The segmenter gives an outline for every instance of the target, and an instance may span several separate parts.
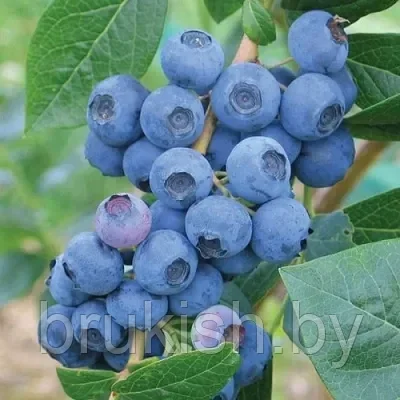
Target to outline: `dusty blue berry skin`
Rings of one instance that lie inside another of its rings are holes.
[[[205,116],[202,104],[198,97],[192,92],[174,85],[169,85],[156,90],[149,95],[144,103],[141,111],[140,122],[146,136],[150,142],[159,147],[166,149],[190,146],[200,135],[203,129]]]
[[[349,47],[346,34],[340,23],[334,19],[334,16],[327,12],[323,11],[310,11],[299,17],[290,27],[288,37],[288,44],[290,53],[300,67],[312,72],[325,73],[332,73],[337,72],[343,68],[348,57]]]
[[[223,73],[212,90],[211,99],[212,107],[217,117],[222,124],[238,132],[252,132],[260,129],[266,126],[274,120],[278,113],[281,99],[281,94],[279,84],[270,72],[261,66],[253,63],[239,63],[231,66],[226,70]]]
[[[240,134],[237,132],[225,127],[222,125],[218,125],[209,144],[207,152],[205,156],[214,171],[218,171],[223,169],[225,167],[227,159],[229,155],[235,146],[239,143],[240,139]]]
[[[221,391],[221,392],[214,397],[213,400],[235,400],[235,383],[233,378],[231,378],[226,385]]]
[[[216,268],[222,273],[228,275],[240,275],[248,273],[255,269],[261,261],[261,260],[252,250],[250,246],[247,246],[244,250],[232,257],[217,259],[212,259],[211,261],[212,265]]]
[[[244,332],[244,339],[239,348],[239,353],[241,357],[241,364],[238,371],[234,375],[235,384],[242,387],[247,386],[262,378],[265,367],[272,357],[272,344],[269,336],[263,329],[254,322],[249,320],[243,322]]]
[[[124,154],[123,159],[123,169],[124,173],[133,185],[145,192],[150,192],[149,177],[151,168],[154,162],[164,151],[164,150],[154,145],[146,138],[141,138],[129,147]]]
[[[166,296],[155,295],[147,292],[136,280],[125,279],[118,289],[106,297],[106,305],[108,313],[114,318],[117,323],[125,328],[132,327],[141,330],[150,329],[155,325],[166,315],[168,308],[168,300]]]
[[[134,78],[128,75],[116,75],[108,78],[97,84],[90,96],[88,105],[87,116],[88,125],[93,132],[107,145],[117,147],[124,147],[128,146],[139,138],[142,133],[140,125],[140,112],[144,101],[150,92],[145,88]]]
[[[339,86],[330,78],[321,74],[310,73],[301,76],[292,83],[285,92],[282,98],[280,118],[281,116],[281,123],[288,133],[302,141],[309,141],[322,139],[330,135],[338,128],[342,121],[345,113],[345,100]],[[307,93],[312,93],[312,96],[308,96]]]
[[[158,335],[153,333],[153,331],[152,331],[146,336],[145,353],[145,358],[156,357],[160,357],[163,355],[165,348],[165,337],[163,334],[161,340]]]
[[[208,196],[212,188],[213,182],[213,172],[211,167],[205,158],[198,152],[194,150],[185,148],[175,148],[167,151],[160,156],[154,163],[150,173],[150,184],[152,191],[158,199],[170,208],[179,209],[187,209],[195,202]]]
[[[326,75],[336,82],[340,88],[343,94],[345,101],[345,112],[347,113],[352,107],[355,103],[357,98],[358,93],[358,89],[349,70],[345,67],[339,71],[335,73],[333,73]]]
[[[53,358],[62,364],[65,368],[77,368],[90,367],[94,365],[101,354],[85,348],[81,353],[81,345],[74,339],[73,331],[70,324],[65,324],[61,318],[65,318],[66,320],[70,321],[75,310],[75,307],[68,307],[57,304],[48,308],[41,316],[38,327],[38,339],[40,344],[49,354]],[[57,349],[68,344],[71,340],[71,344],[65,351],[60,354],[52,353],[53,350],[58,353]]]
[[[77,306],[88,300],[91,296],[75,288],[75,286],[71,279],[66,275],[63,265],[63,253],[56,258],[56,259],[52,261],[50,265],[52,266],[50,274],[46,281],[46,285],[48,288],[52,296],[56,302],[65,306]]]
[[[328,138],[313,142],[303,142],[302,149],[300,155],[293,165],[293,171],[300,181],[309,186],[317,188],[329,187],[334,185],[343,179],[354,161],[355,153],[355,148],[354,141],[349,131],[342,125],[339,129],[330,136]]]
[[[84,153],[86,158],[91,166],[99,170],[104,176],[117,177],[124,176],[123,164],[123,160],[125,148],[121,147],[119,148],[106,145],[93,132],[89,132],[86,140]]]
[[[71,320],[75,339],[93,351],[104,352],[108,346],[118,346],[122,341],[125,333],[122,327],[115,322],[107,312],[105,301],[101,299],[94,299],[86,302],[77,307],[72,316]]]
[[[107,245],[101,240],[97,234],[90,232],[85,232],[75,236],[68,244],[64,254],[63,263],[63,267],[67,276],[74,282],[75,287],[85,293],[97,296],[102,296],[109,293],[119,286],[123,278],[124,270],[124,263],[119,251]]]
[[[161,64],[165,74],[170,81],[175,84],[184,88],[191,89],[202,95],[208,93],[214,85],[223,69],[225,60],[224,53],[220,44],[209,34],[200,30],[188,30],[172,37],[167,41],[162,50],[161,55]]]
[[[296,79],[296,76],[293,71],[292,71],[288,68],[279,66],[281,67],[276,67],[269,69],[269,71],[275,78],[279,83],[287,87]]]
[[[292,136],[283,128],[282,124],[278,121],[273,121],[270,125],[259,131],[260,136],[261,136],[273,139],[279,143],[283,148],[290,162],[293,163],[300,153],[301,147],[301,141]]]
[[[162,230],[151,233],[149,236],[137,249],[134,259],[135,271],[136,279],[141,286],[150,293],[162,295],[170,295],[178,293],[187,288],[193,280],[195,276],[198,264],[198,257],[195,249],[185,237],[177,232],[170,230]]]
[[[104,359],[106,363],[113,371],[120,372],[124,369],[128,363],[131,353],[131,349],[132,345],[133,335],[130,335],[128,331],[125,331],[124,338],[119,346],[115,349],[110,349],[110,351],[106,350],[103,354]]]
[[[191,206],[186,216],[186,230],[187,236],[192,244],[200,251],[201,256],[205,259],[230,257],[235,255],[245,249],[251,239],[252,223],[250,216],[244,206],[234,200],[220,196],[211,196]]]
[[[310,218],[306,210],[302,204],[294,199],[283,197],[271,201],[260,207],[253,218],[253,234],[251,244],[252,248],[256,255],[265,261],[273,263],[281,263],[290,261],[298,255],[306,246],[310,224]]]
[[[273,139],[265,137],[250,137],[239,143],[233,150],[228,158],[227,165],[227,171],[231,185],[237,195],[251,202],[258,204],[262,204],[270,200],[278,197],[288,190],[291,171],[291,166],[287,156],[282,146]]]
[[[221,273],[214,267],[208,264],[199,264],[196,274],[192,282],[186,289],[179,293],[171,296],[169,296],[169,310],[175,315],[179,316],[184,315],[192,317],[195,316],[205,309],[219,303],[221,297],[223,292],[223,279]]]
[[[177,232],[185,236],[185,220],[186,212],[181,210],[172,209],[163,204],[161,201],[158,200],[150,206],[150,210],[152,215],[152,223],[151,232],[162,230],[172,230]]]

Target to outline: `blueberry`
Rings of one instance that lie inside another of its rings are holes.
[[[339,71],[335,73],[331,73],[327,75],[329,77],[337,83],[341,90],[343,94],[345,102],[345,112],[347,113],[352,107],[355,103],[357,98],[358,93],[358,89],[356,85],[350,72],[346,66]]]
[[[233,378],[231,378],[226,385],[213,399],[214,400],[235,400],[235,383]]]
[[[142,138],[130,146],[126,151],[123,157],[123,169],[125,174],[132,184],[144,192],[151,192],[149,182],[149,176],[151,168],[155,160],[162,154],[164,150],[154,145],[146,138]]]
[[[140,199],[128,193],[119,193],[111,196],[104,200],[98,207],[96,214],[96,231],[101,239],[107,244],[115,248],[119,248],[134,247],[143,241],[147,236],[151,228],[151,212],[145,203]]]
[[[145,352],[145,358],[156,357],[162,357],[165,349],[165,338],[164,334],[159,330],[156,334],[156,330],[151,330],[146,337]]]
[[[125,331],[125,336],[119,347],[111,350],[107,350],[103,353],[104,359],[108,365],[112,368],[113,371],[120,372],[125,369],[127,365],[130,358],[133,337],[129,333],[129,331]]]
[[[243,332],[241,320],[236,312],[230,308],[223,305],[215,305],[201,312],[196,318],[192,326],[191,333],[191,337],[194,348],[198,350],[215,348],[226,341],[232,342],[237,348],[243,339]]]
[[[224,169],[228,157],[234,147],[239,143],[240,139],[240,134],[237,132],[225,127],[222,125],[218,125],[213,135],[208,148],[207,152],[205,156],[209,162],[213,170],[218,171]]]
[[[262,378],[265,369],[272,356],[272,345],[269,335],[264,331],[262,327],[258,326],[255,322],[249,320],[243,322],[244,334],[244,338],[239,348],[239,353],[241,357],[241,364],[238,371],[234,375],[235,384],[242,387],[247,386]]]
[[[343,179],[353,163],[355,155],[355,148],[354,141],[350,133],[345,126],[341,125],[339,129],[330,136],[322,140],[311,142],[303,142],[302,149],[300,155],[293,165],[293,171],[300,181],[309,186],[319,188],[332,186]]]
[[[280,144],[283,148],[291,164],[298,156],[300,152],[301,148],[301,141],[292,136],[287,132],[279,121],[273,121],[271,124],[259,131],[260,136],[261,136],[273,139]]]
[[[261,204],[278,197],[288,190],[291,173],[291,166],[287,156],[281,145],[272,139],[264,137],[250,137],[240,142],[233,150],[228,158],[227,165],[227,170],[230,182],[236,194],[244,199],[257,204]]]
[[[330,13],[323,11],[310,11],[299,17],[290,27],[288,37],[288,44],[290,53],[300,67],[310,71],[321,73],[332,73],[337,72],[343,68],[347,59],[349,50],[347,36],[343,28],[342,21],[339,17],[334,17]]]
[[[56,302],[65,306],[76,306],[88,300],[90,295],[86,294],[75,288],[75,286],[71,279],[67,275],[63,266],[63,253],[57,257],[53,266],[51,269],[50,276],[47,278],[46,283],[52,296]]]
[[[90,96],[88,105],[87,116],[87,120],[90,128],[106,145],[117,147],[126,147],[138,139],[142,133],[140,125],[140,112],[144,101],[150,92],[142,86],[136,79],[128,75],[116,75],[108,78],[97,84]]]
[[[112,248],[106,244],[99,238],[97,234],[89,232],[85,232],[75,236],[68,244],[65,251],[62,265],[66,274],[73,282],[76,288],[85,293],[93,295],[102,296],[107,294],[114,290],[122,282],[124,271],[124,266],[122,258],[118,250]]]
[[[211,95],[211,101],[212,107],[217,117],[222,124],[236,131],[250,132],[258,130],[266,126],[274,120],[278,113],[281,99],[281,94],[279,84],[270,72],[261,66],[253,63],[239,63],[231,66],[222,74],[214,88]]]
[[[248,273],[255,269],[261,261],[261,260],[252,250],[250,246],[248,246],[242,251],[234,256],[226,258],[214,259],[211,260],[212,265],[218,269],[222,273],[228,275],[240,275]]]
[[[115,322],[107,312],[105,300],[95,299],[86,302],[77,307],[72,316],[72,321],[71,319],[75,339],[86,347],[94,351],[102,352],[112,346],[118,346],[122,341],[125,333],[122,327]]]
[[[172,313],[179,316],[182,315],[193,317],[200,313],[201,311],[214,305],[219,302],[223,292],[223,279],[220,272],[212,266],[207,264],[199,264],[196,274],[192,282],[185,290],[177,294],[169,296],[169,308]]]
[[[253,219],[253,235],[251,244],[254,252],[263,260],[273,263],[282,263],[290,261],[305,248],[310,226],[310,218],[306,210],[302,204],[294,199],[282,197],[271,201],[261,206],[257,211]]]
[[[125,148],[118,148],[109,146],[103,143],[93,132],[89,132],[85,145],[85,157],[91,166],[101,171],[104,176],[117,177],[125,176],[122,166]]]
[[[296,75],[289,68],[279,66],[281,67],[276,67],[269,69],[269,71],[275,78],[279,83],[287,87],[296,79]]]
[[[185,220],[186,212],[181,210],[172,209],[163,204],[161,201],[158,200],[150,206],[150,210],[152,215],[152,223],[151,232],[162,230],[172,230],[185,235]]]
[[[199,251],[201,255],[204,259],[231,257],[243,250],[248,245],[251,238],[252,226],[252,221],[245,207],[239,203],[231,199],[220,196],[211,196],[191,206],[186,216],[186,232],[190,241]]]
[[[154,163],[150,175],[150,185],[153,192],[159,200],[169,207],[176,209],[187,209],[196,201],[200,200],[208,196],[212,188],[213,182],[213,171],[206,159],[198,152],[192,149],[180,148],[175,148],[167,151],[160,156]]]
[[[137,280],[125,279],[118,289],[107,296],[106,301],[107,312],[114,318],[117,323],[126,328],[130,327],[134,327],[141,330],[150,329],[162,319],[166,315],[168,307],[168,300],[166,296],[155,295],[150,293],[143,289]]]
[[[285,92],[282,98],[281,111],[281,122],[284,128],[293,136],[301,140],[317,140],[328,136],[334,132],[339,126],[343,119],[345,111],[345,101],[339,86],[330,78],[320,74],[310,73],[301,76],[292,83]],[[307,93],[312,93],[312,96],[308,96]]]
[[[170,295],[178,293],[186,289],[193,280],[195,276],[198,264],[198,258],[195,249],[183,235],[171,230],[162,230],[151,233],[149,236],[137,249],[134,260],[136,279],[141,286],[150,293],[162,295]]]
[[[100,356],[100,354],[82,347],[74,338],[73,332],[70,321],[76,308],[63,306],[58,304],[48,308],[41,316],[38,327],[38,337],[40,345],[48,352],[50,356],[59,362],[65,367],[70,368],[78,368],[89,367],[95,364]]]
[[[187,90],[174,85],[170,85],[156,90],[147,98],[143,105],[140,119],[141,125],[146,136],[150,142],[159,147],[166,149],[190,146],[201,135],[204,125],[205,116],[201,102],[195,94]]]
[[[165,74],[171,82],[179,86],[193,90],[202,95],[208,93],[214,85],[223,69],[225,60],[223,51],[219,43],[209,34],[200,30],[187,30],[169,39],[162,50],[161,57],[161,64]]]

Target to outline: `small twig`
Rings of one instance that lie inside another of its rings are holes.
[[[289,57],[276,64],[271,66],[266,66],[267,69],[271,69],[279,67],[285,65],[289,63],[294,62],[294,58],[293,57]]]
[[[227,172],[223,171],[215,171],[215,174],[217,178],[222,179],[220,178],[225,178],[227,176]]]
[[[281,89],[281,90],[285,91],[289,88],[288,87],[280,83],[279,84],[279,85]]]
[[[229,183],[229,178],[230,177],[226,176],[225,177],[220,179],[220,183],[223,185],[227,185],[225,184]]]
[[[199,96],[199,99],[200,101],[205,100],[209,98],[210,98],[210,93],[207,94],[202,96]]]
[[[222,194],[226,197],[231,198],[233,197],[229,190],[224,186],[218,178],[214,175],[213,180],[214,185],[217,189],[221,191]]]
[[[273,321],[270,329],[269,332],[271,336],[275,333],[276,329],[280,326],[281,321],[285,311],[286,306],[289,300],[288,294],[286,294],[283,300],[280,308],[278,313],[274,319]]]
[[[341,206],[342,203],[347,196],[355,186],[363,177],[369,169],[388,147],[390,146],[391,142],[386,142],[366,141],[360,148],[354,163],[343,180],[331,188],[317,192],[314,200],[315,210],[319,213],[328,213],[334,211]]]

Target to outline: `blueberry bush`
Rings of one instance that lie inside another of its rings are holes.
[[[400,139],[400,72],[398,62],[400,39],[398,34],[346,33],[358,19],[390,8],[397,0],[203,0],[209,14],[200,25],[175,33],[168,32],[166,23],[178,9],[166,0],[53,0],[45,9],[31,41],[27,58],[25,134],[35,141],[35,152],[27,155],[20,143],[1,159],[1,168],[10,169],[19,184],[2,192],[0,221],[9,228],[0,240],[1,305],[30,291],[48,263],[45,298],[52,301],[39,317],[38,340],[47,353],[61,364],[56,373],[66,394],[74,400],[129,399],[267,400],[272,398],[275,331],[281,324],[290,341],[309,357],[331,396],[336,399],[399,399],[400,333],[400,188],[340,209],[344,199],[386,147]],[[257,314],[260,303],[283,282],[287,294],[270,328]],[[282,35],[290,57],[268,63],[268,48]],[[223,24],[232,23],[231,34],[222,43],[208,32],[208,19]],[[169,84],[150,85],[145,73],[158,61]],[[83,156],[92,168],[87,172],[74,167]],[[91,219],[94,232],[82,232],[80,222]],[[63,174],[70,178],[63,189],[53,181]],[[53,232],[55,225],[68,241],[65,247]],[[86,145],[77,152],[75,144],[84,136]],[[13,285],[6,285],[13,270]],[[128,180],[132,190],[126,193]]]

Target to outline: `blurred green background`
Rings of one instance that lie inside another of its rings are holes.
[[[83,144],[86,133],[85,127],[74,131],[52,131],[29,137],[23,137],[25,61],[29,41],[38,19],[49,0],[1,0],[0,5],[0,307],[0,398],[15,400],[24,399],[63,399],[55,373],[55,364],[47,355],[42,355],[36,341],[36,324],[39,299],[43,291],[43,278],[48,260],[58,254],[66,241],[76,232],[92,229],[93,214],[99,202],[113,192],[132,189],[126,178],[105,178],[96,170],[89,167],[83,156]],[[292,346],[281,330],[277,332],[275,344],[282,347],[282,354],[275,354],[274,399],[329,399],[306,356],[293,354]],[[185,27],[200,27],[215,35],[224,45],[228,58],[232,58],[241,36],[240,14],[236,13],[218,26],[210,19],[201,0],[170,0],[170,10],[165,32],[165,38]],[[394,143],[350,195],[346,202],[354,202],[398,186],[399,178],[400,146]],[[400,32],[400,2],[389,10],[363,19],[350,28],[349,32]],[[284,32],[279,30],[278,39],[274,44],[261,49],[261,60],[268,66],[288,57]],[[281,294],[279,289],[259,309],[267,327],[278,310]],[[159,66],[158,54],[143,81],[151,89],[162,85],[165,81]]]

